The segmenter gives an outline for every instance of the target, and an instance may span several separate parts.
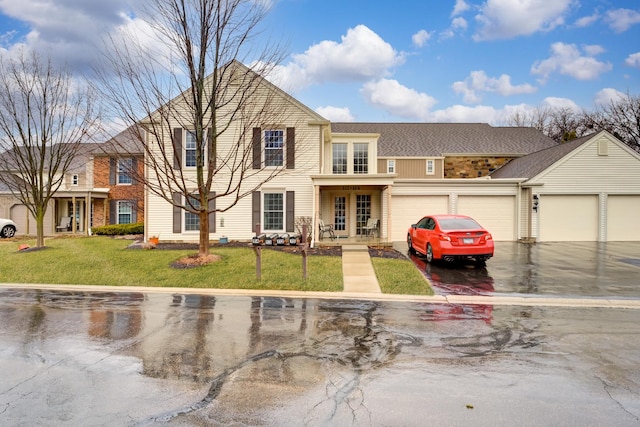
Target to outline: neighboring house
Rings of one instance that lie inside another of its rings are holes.
[[[210,239],[250,240],[257,224],[261,233],[278,233],[294,231],[294,223],[297,217],[312,217],[314,245],[320,241],[319,223],[330,224],[339,238],[367,241],[372,234],[381,242],[405,241],[408,227],[426,214],[455,213],[472,215],[500,241],[536,240],[549,241],[587,240],[591,241],[640,240],[640,231],[625,232],[640,207],[640,160],[637,154],[606,132],[560,145],[533,128],[493,127],[487,124],[423,123],[331,123],[265,80],[265,91],[276,93],[282,106],[283,120],[263,124],[247,137],[254,148],[254,167],[261,168],[271,157],[264,155],[276,140],[278,166],[287,166],[283,173],[270,180],[225,213],[211,214]],[[147,191],[145,205],[145,231],[147,235],[160,235],[163,241],[198,242],[198,228],[191,215]],[[174,157],[186,168],[189,129],[173,128],[168,134],[179,150]],[[218,150],[234,140],[222,138]],[[250,188],[260,176],[261,172],[246,183]],[[227,180],[216,181],[220,186]]]
[[[126,224],[140,222],[144,222],[144,183],[142,179],[144,172],[144,153],[136,137],[129,134],[129,130],[125,130],[103,145],[100,150],[94,153],[93,162],[93,182],[95,191],[106,192],[108,198],[96,200],[93,206],[92,215],[92,227],[113,224]]]

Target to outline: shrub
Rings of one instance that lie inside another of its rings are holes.
[[[119,235],[142,234],[144,233],[144,223],[134,223],[132,224],[121,224],[111,225],[96,227],[92,228],[92,233],[96,235],[106,235],[110,236]]]

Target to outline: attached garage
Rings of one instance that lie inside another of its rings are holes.
[[[640,241],[640,228],[637,224],[638,214],[640,211],[640,195],[609,195],[607,201],[607,241]]]
[[[540,197],[539,207],[540,241],[598,241],[598,195],[545,195]]]
[[[16,223],[17,230],[16,235],[24,235],[28,233],[28,211],[25,205],[13,205],[10,210],[10,219]]]
[[[516,240],[516,200],[515,196],[490,196],[462,195],[458,197],[457,210],[457,214],[467,215],[472,217],[491,233],[494,239],[498,241],[512,241]]]
[[[393,228],[391,237],[393,241],[403,241],[406,239],[407,229],[423,217],[429,214],[447,213],[449,196],[445,195],[415,196],[402,195],[392,197],[392,205],[391,210],[393,217]]]

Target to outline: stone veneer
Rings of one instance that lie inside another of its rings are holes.
[[[494,170],[507,163],[513,157],[488,157],[484,156],[480,157],[470,156],[461,156],[457,157],[446,157],[444,161],[444,178],[474,178],[486,176]]]

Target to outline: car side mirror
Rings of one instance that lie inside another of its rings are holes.
[[[411,224],[411,226],[410,227],[414,229],[416,229],[417,224]]]

